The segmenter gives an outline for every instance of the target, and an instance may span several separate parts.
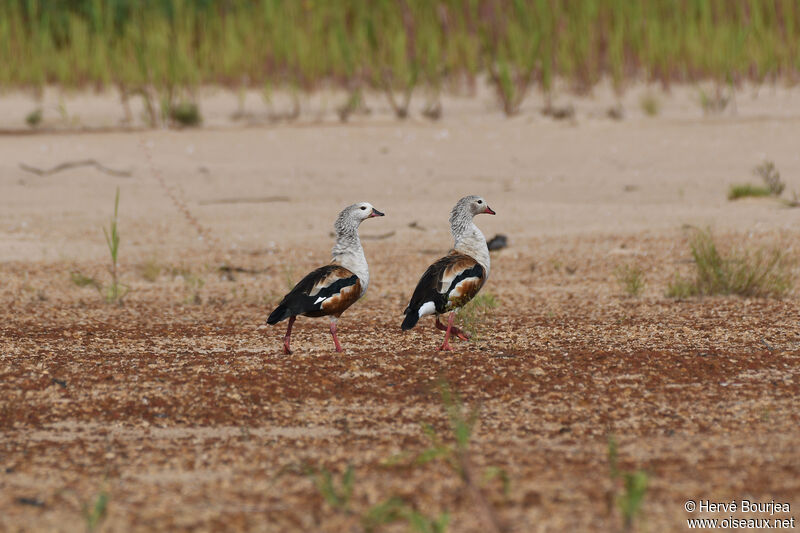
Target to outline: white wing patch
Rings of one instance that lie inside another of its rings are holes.
[[[436,310],[434,302],[428,301],[423,304],[419,309],[418,316],[421,317],[428,315],[435,314]]]

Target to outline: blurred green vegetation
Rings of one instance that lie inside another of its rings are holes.
[[[446,84],[472,84],[481,73],[489,74],[505,110],[512,114],[529,88],[537,86],[549,94],[556,76],[568,81],[576,91],[588,90],[603,77],[609,77],[620,92],[629,78],[663,82],[710,80],[723,84],[795,79],[800,69],[800,2],[796,0],[356,0],[6,0],[0,6],[0,87],[40,88],[49,83],[68,88],[117,86],[125,95],[156,91],[152,98],[175,100],[202,84],[257,87],[287,86],[295,90],[310,90],[324,84],[345,88],[356,95],[365,86],[407,94],[419,84],[438,93]]]

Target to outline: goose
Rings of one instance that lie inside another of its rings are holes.
[[[307,275],[285,296],[277,307],[268,317],[267,324],[274,325],[284,320],[289,319],[283,345],[284,354],[291,354],[290,344],[292,327],[298,315],[313,317],[330,316],[330,332],[337,352],[343,351],[337,336],[336,322],[340,315],[365,294],[369,283],[369,273],[367,263],[358,233],[358,226],[366,219],[385,215],[366,201],[348,206],[340,212],[334,225],[336,236],[336,242],[332,250],[332,260],[330,264],[318,268]]]
[[[490,257],[485,238],[473,221],[473,217],[479,214],[496,214],[481,196],[471,195],[460,199],[452,209],[450,217],[451,232],[454,239],[454,245],[448,254],[431,265],[421,277],[405,310],[405,317],[400,328],[405,331],[413,328],[421,317],[436,314],[435,328],[446,331],[444,341],[439,350],[449,351],[453,349],[449,343],[450,336],[455,335],[464,340],[469,340],[469,335],[453,325],[456,310],[468,303],[480,290],[487,280],[490,272]],[[450,312],[447,327],[439,321],[439,315]]]

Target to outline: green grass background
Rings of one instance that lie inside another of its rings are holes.
[[[607,76],[620,91],[632,78],[663,82],[712,80],[723,84],[781,79],[795,81],[800,67],[800,2],[794,0],[363,0],[5,0],[0,5],[0,88],[38,88],[51,83],[67,88],[116,86],[130,89],[145,86],[161,91],[189,90],[204,83],[237,87],[282,85],[308,91],[324,83],[357,91],[360,87],[396,88],[421,85],[438,90],[448,83],[471,83],[482,73],[493,73],[500,91],[513,91],[533,85],[549,92],[555,77],[566,79],[576,90],[586,90]]]

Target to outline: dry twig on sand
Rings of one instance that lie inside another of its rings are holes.
[[[131,171],[118,170],[112,169],[101,164],[93,159],[65,162],[48,169],[41,169],[22,163],[18,164],[22,170],[41,176],[48,176],[64,170],[85,166],[92,166],[104,173],[117,177],[131,177],[132,173]]]
[[[289,202],[290,198],[287,196],[270,196],[266,197],[254,197],[250,198],[246,197],[237,197],[216,199],[201,201],[200,200],[199,205],[231,204],[260,203],[285,202]]]

